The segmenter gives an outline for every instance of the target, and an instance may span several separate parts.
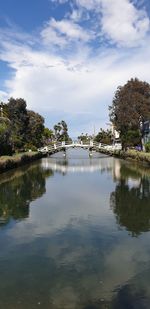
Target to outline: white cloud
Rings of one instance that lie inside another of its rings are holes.
[[[86,31],[85,31],[78,25],[68,20],[57,21],[54,19],[52,19],[51,24],[52,27],[61,33],[72,39],[82,40],[86,41],[89,40],[89,36]]]
[[[148,31],[150,26],[150,22],[148,17],[145,11],[136,9],[136,7],[128,0],[114,0],[116,1],[108,0],[106,1],[102,0],[102,21],[101,19],[103,33],[107,35],[114,42],[122,46],[133,47],[139,45],[146,35]]]
[[[8,93],[4,91],[0,91],[0,102],[4,102],[8,100]]]
[[[150,61],[149,56],[150,48],[145,49],[144,47],[135,54],[126,53],[123,51],[109,50],[101,52],[96,56],[92,58],[87,54],[80,53],[79,55],[75,54],[68,58],[67,63],[62,57],[50,54],[45,51],[35,51],[28,47],[10,46],[6,45],[3,54],[1,52],[1,58],[9,63],[9,64],[15,71],[13,76],[6,84],[9,90],[9,95],[16,97],[23,97],[27,100],[28,108],[32,109],[46,115],[53,113],[60,114],[66,112],[71,119],[79,113],[80,119],[75,120],[84,132],[82,114],[88,113],[87,123],[84,116],[84,127],[88,130],[91,124],[96,122],[97,129],[104,125],[108,117],[108,104],[111,104],[113,95],[118,85],[123,84],[129,79],[136,76],[143,80],[150,82],[149,73],[149,69]],[[78,132],[81,130],[77,127]]]
[[[7,29],[1,30],[0,35],[1,42],[0,56],[0,60],[5,61],[11,69],[13,69],[11,77],[5,81],[5,85],[8,90],[8,96],[20,97],[24,97],[28,104],[28,108],[33,109],[47,116],[53,113],[61,116],[65,112],[69,119],[76,119],[78,134],[81,127],[84,132],[83,124],[87,131],[92,123],[96,123],[97,128],[101,127],[107,122],[108,116],[108,104],[111,104],[113,95],[118,85],[123,84],[132,77],[137,77],[143,80],[150,82],[149,72],[150,60],[149,55],[150,51],[149,42],[149,36],[144,40],[148,25],[148,19],[145,12],[135,8],[134,4],[126,0],[116,0],[112,1],[108,0],[78,0],[78,8],[81,13],[73,7],[72,15],[68,16],[64,20],[57,21],[53,18],[48,21],[44,26],[40,33],[36,32],[36,38],[24,33],[12,31]],[[100,36],[107,35],[111,40],[121,46],[130,47],[138,45],[142,42],[141,46],[133,49],[113,48],[100,46],[96,48],[92,41],[95,37],[95,34],[90,23],[89,29],[81,27],[80,19],[85,8],[88,13],[90,10],[95,12],[95,29],[99,29],[97,45],[99,46]],[[5,91],[0,93],[3,99],[7,98],[7,93]],[[80,115],[88,115],[87,118]],[[66,50],[69,46],[69,52]]]
[[[135,1],[127,0],[76,0],[72,2],[75,2],[78,8],[73,14],[74,18],[77,18],[77,20],[82,19],[83,15],[81,12],[81,8],[95,13],[95,17],[97,25],[97,33],[100,37],[104,36],[104,38],[120,46],[130,47],[134,47],[140,45],[150,29],[150,20],[147,13],[144,9],[138,8],[135,5]],[[79,11],[79,13],[76,12]]]
[[[69,17],[71,17],[69,18],[76,22],[79,22],[81,20],[83,13],[82,9],[73,9],[72,12]]]
[[[101,2],[101,0],[76,0],[77,5],[80,6],[81,6],[87,9],[88,10],[98,9]]]
[[[46,24],[48,25],[42,30],[41,35],[42,38],[45,45],[56,45],[61,47],[65,47],[67,45],[67,41],[65,37],[63,37],[52,28],[51,25]]]
[[[71,20],[64,19],[60,21],[56,21],[53,17],[46,25],[42,31],[41,30],[41,35],[43,39],[45,44],[52,44],[57,45],[61,47],[68,45],[70,41],[77,41],[86,42],[90,41],[94,36],[94,35],[90,30],[89,32],[85,30],[79,25],[73,21]]]

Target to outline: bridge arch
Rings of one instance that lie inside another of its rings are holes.
[[[92,140],[85,142],[80,141],[66,142],[65,141],[61,142],[56,142],[50,145],[43,147],[37,150],[45,154],[51,154],[60,151],[65,150],[71,148],[81,148],[85,149],[94,150],[99,152],[104,150],[112,152],[116,150],[117,149],[119,149],[115,147],[117,146],[103,144],[101,143],[96,142]]]

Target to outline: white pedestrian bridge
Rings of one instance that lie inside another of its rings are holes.
[[[118,150],[121,149],[121,146],[116,144],[117,145],[108,145],[96,142],[92,140],[86,142],[78,141],[64,142],[66,141],[61,142],[57,142],[51,143],[51,144],[38,149],[38,151],[44,154],[52,154],[52,153],[64,150],[71,148],[79,148],[88,149],[92,151],[93,150],[100,152],[100,151],[105,150],[112,152],[118,149]]]

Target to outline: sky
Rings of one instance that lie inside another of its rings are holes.
[[[112,104],[113,97],[118,86],[123,85],[129,80],[136,77],[144,81],[150,82],[150,0],[20,0],[0,0],[0,101],[7,102],[9,97],[24,98],[27,103],[27,108],[41,114],[45,119],[46,126],[52,128],[54,124],[63,119],[67,122],[70,135],[75,137],[82,133],[97,133],[101,127],[109,127],[109,117],[108,106]]]

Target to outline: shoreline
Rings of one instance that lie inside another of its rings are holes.
[[[37,160],[42,158],[46,155],[38,152],[25,152],[27,153],[22,153],[11,156],[1,156],[0,159],[0,174],[1,174],[10,170],[20,167]],[[121,150],[117,150],[113,151],[104,149],[99,152],[104,154],[129,161],[133,161],[136,163],[141,163],[149,167],[150,165],[150,153],[141,152],[134,150],[129,150],[125,151]],[[51,155],[56,152],[53,151],[50,155]]]
[[[12,156],[1,156],[0,159],[0,174],[1,174],[10,170],[20,167],[36,160],[40,159],[44,157],[44,155],[38,152],[25,152],[27,153],[22,153],[16,154]]]
[[[113,156],[114,157],[130,161],[133,161],[137,163],[142,163],[148,165],[146,166],[150,166],[150,153],[148,153],[141,151],[134,150],[130,149],[126,151],[122,150],[114,150],[116,151],[106,150],[104,148],[104,150],[100,152],[102,153]]]

